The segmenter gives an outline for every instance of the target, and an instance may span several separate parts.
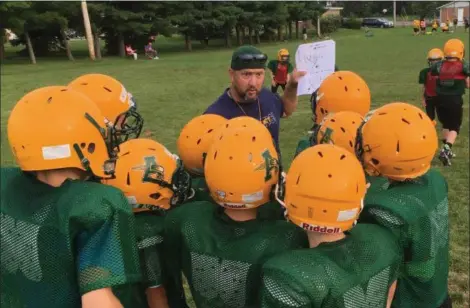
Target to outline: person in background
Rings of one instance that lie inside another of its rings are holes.
[[[147,45],[144,46],[146,56],[150,58],[148,59],[159,59],[159,57],[157,55],[157,51],[153,48],[152,43],[153,42],[149,40]]]
[[[464,22],[465,32],[467,32],[469,28],[469,21],[467,17],[464,17]]]
[[[420,21],[420,20],[415,19],[417,20],[413,20],[413,35],[415,36],[419,35]]]
[[[294,67],[289,60],[290,56],[288,50],[283,48],[279,50],[277,55],[277,59],[269,61],[267,66],[271,73],[271,90],[273,93],[277,93],[278,87],[281,86],[284,91],[289,78],[289,74],[293,71]]]
[[[464,60],[465,52],[464,43],[457,39],[449,39],[444,46],[444,59],[434,64],[431,68],[431,74],[438,77],[436,85],[437,100],[436,105],[437,116],[442,125],[442,136],[443,146],[440,152],[439,158],[445,166],[451,166],[451,158],[455,157],[452,148],[460,131],[463,115],[463,96],[469,85],[468,81],[470,74],[469,64]]]
[[[421,17],[420,22],[420,33],[423,35],[427,34],[426,33],[426,22],[423,17],[422,19]]]
[[[135,50],[132,48],[130,44],[126,44],[128,45],[125,45],[125,50],[127,55],[129,56],[133,56],[134,60],[137,60],[138,59],[137,50]]]
[[[420,71],[419,78],[419,84],[422,84],[424,88],[423,95],[422,103],[426,110],[426,113],[430,119],[434,121],[436,112],[436,100],[437,96],[436,91],[436,86],[437,76],[432,76],[430,69],[432,65],[442,60],[445,54],[438,48],[434,48],[429,51],[427,58],[428,62],[428,66]]]
[[[454,31],[456,31],[457,30],[458,20],[454,15],[453,23]]]
[[[435,19],[433,20],[432,29],[432,33],[438,32],[437,31],[439,27],[438,21]]]
[[[306,24],[304,24],[302,30],[303,38],[304,42],[307,42],[308,36],[307,32],[307,28]]]

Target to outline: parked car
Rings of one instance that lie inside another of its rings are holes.
[[[393,22],[390,21],[385,18],[381,17],[377,18],[364,18],[362,22],[362,26],[365,27],[373,27],[386,28],[390,28],[394,27],[394,26]]]

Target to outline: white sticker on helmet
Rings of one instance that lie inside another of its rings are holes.
[[[246,194],[242,195],[242,200],[247,203],[251,203],[256,202],[263,199],[264,193],[263,195],[263,191],[259,191],[251,194]]]
[[[71,151],[70,146],[69,144],[66,144],[62,145],[42,147],[42,151],[43,159],[48,160],[62,159],[71,157]]]
[[[128,196],[127,199],[130,205],[136,205],[137,203],[136,197],[134,196]]]
[[[122,103],[125,103],[127,98],[128,98],[128,95],[126,89],[125,90],[124,85],[121,90],[120,99]]]
[[[356,207],[355,209],[340,211],[338,213],[337,221],[339,222],[343,221],[347,221],[352,219],[355,218],[358,212],[358,210]]]

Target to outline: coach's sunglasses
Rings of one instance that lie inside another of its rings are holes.
[[[267,57],[268,58],[266,54],[240,54],[242,55],[237,55],[236,60],[241,60],[243,63],[258,62],[262,64],[263,64],[267,61]]]

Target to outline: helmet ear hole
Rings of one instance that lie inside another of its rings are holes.
[[[371,158],[371,160],[372,164],[377,165],[381,162],[380,161],[374,158]]]
[[[95,143],[91,143],[89,144],[87,149],[88,153],[93,154],[95,150]]]
[[[148,196],[151,198],[157,200],[161,197],[161,194],[157,192],[158,193],[153,193]]]

